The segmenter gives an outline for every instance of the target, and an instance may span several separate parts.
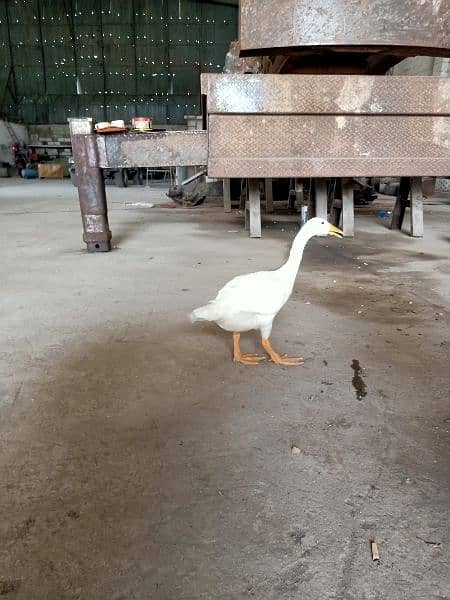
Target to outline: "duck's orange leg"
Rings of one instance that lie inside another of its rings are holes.
[[[263,339],[262,342],[264,348],[270,357],[273,362],[279,365],[293,366],[300,365],[304,363],[304,359],[299,357],[280,356],[277,352],[274,351],[268,339]]]
[[[263,360],[266,358],[253,354],[242,354],[240,350],[239,339],[240,341],[240,333],[238,332],[233,333],[234,351],[234,361],[246,365],[254,365],[258,364]]]

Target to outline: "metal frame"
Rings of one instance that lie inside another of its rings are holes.
[[[97,149],[98,163],[99,168],[120,168],[168,166],[176,167],[181,166],[194,166],[206,164],[208,159],[207,136],[206,131],[194,131],[168,131],[149,133],[136,133],[105,135],[94,134],[95,145]]]
[[[396,229],[401,230],[402,228],[408,204],[410,209],[410,235],[413,237],[422,237],[424,228],[423,223],[423,203],[422,182],[420,178],[415,177],[411,178],[407,177],[402,177],[400,181],[400,185],[398,194],[392,217],[391,225],[391,229]]]
[[[201,79],[202,94],[207,95],[207,110],[209,114],[265,114],[269,115],[288,114],[328,115],[448,115],[450,110],[450,78],[434,76],[391,76],[387,77],[360,75],[236,74],[202,74]]]
[[[76,168],[78,191],[84,233],[83,238],[89,252],[102,252],[111,250],[111,232],[109,228],[105,187],[102,169],[107,168],[116,169],[120,168],[168,166],[172,167],[205,165],[207,161],[207,137],[205,131],[178,131],[158,132],[147,134],[124,134],[102,135],[95,133],[92,118],[69,120],[74,160]]]
[[[254,179],[261,178],[310,178],[315,180],[312,188],[315,215],[327,218],[326,178],[343,178],[342,219],[345,235],[352,236],[354,231],[354,213],[352,191],[348,181],[351,177],[386,176],[416,177],[421,176],[447,176],[450,163],[450,79],[439,77],[384,77],[353,75],[344,75],[204,74],[202,78],[202,92],[206,95],[209,149],[208,172],[210,177]],[[423,214],[418,179],[415,179],[415,201],[411,200],[411,236],[421,236],[423,229]],[[251,233],[260,228],[260,223],[252,225],[252,218],[259,220],[253,195],[246,214]],[[406,199],[400,206],[404,213]]]
[[[218,178],[299,177],[422,176],[447,176],[450,162],[450,79],[438,77],[376,77],[372,76],[234,75],[202,75],[202,90],[207,96],[209,152],[208,170],[209,176]]]

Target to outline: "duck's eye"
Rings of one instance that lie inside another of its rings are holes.
[[[324,225],[325,223],[323,220],[321,224]]]

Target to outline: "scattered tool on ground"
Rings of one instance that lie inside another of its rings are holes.
[[[379,561],[380,559],[378,547],[377,543],[375,541],[371,541],[371,545],[372,559],[374,561]]]

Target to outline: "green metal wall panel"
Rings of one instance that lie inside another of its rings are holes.
[[[221,71],[229,44],[237,35],[237,7],[224,2],[219,4],[198,0],[99,0],[95,3],[90,0],[0,0],[0,111],[13,116],[20,116],[26,123],[65,122],[69,116],[91,116],[98,119],[124,118],[128,120],[135,116],[152,116],[158,124],[182,124],[184,114],[200,113],[199,80],[200,71]]]

